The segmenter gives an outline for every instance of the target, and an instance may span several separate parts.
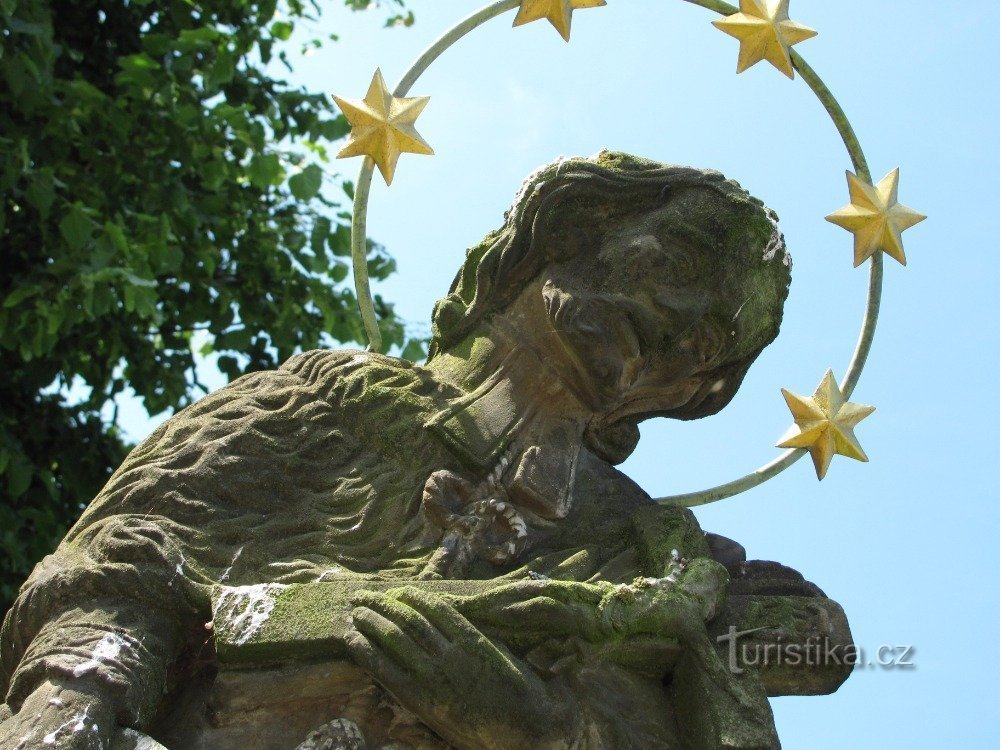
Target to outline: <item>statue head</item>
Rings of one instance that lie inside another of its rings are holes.
[[[665,165],[621,153],[603,152],[592,158],[559,159],[528,177],[500,228],[471,249],[447,296],[435,305],[430,359],[462,342],[496,314],[505,312],[526,294],[541,294],[551,335],[545,353],[568,361],[589,397],[610,405],[606,426],[618,421],[632,423],[656,414],[687,420],[716,413],[732,399],[751,363],[777,335],[790,279],[790,263],[774,212],[717,172]]]

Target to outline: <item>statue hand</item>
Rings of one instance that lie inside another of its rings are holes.
[[[407,587],[385,594],[363,591],[353,598],[352,629],[345,640],[353,659],[404,705],[446,740],[462,748],[496,747],[500,737],[508,748],[534,748],[576,736],[576,701],[561,682],[543,680],[529,666],[510,653],[502,644],[489,640],[443,597],[412,587]]]
[[[495,627],[527,638],[542,637],[578,636],[594,642],[619,639],[624,636],[653,635],[683,639],[692,634],[704,632],[704,622],[714,616],[724,594],[727,578],[724,568],[709,560],[696,560],[675,582],[668,579],[641,579],[630,585],[616,585],[605,582],[591,583],[551,580],[525,580],[503,585],[473,596],[459,598],[456,607],[469,619],[480,626]]]
[[[715,615],[722,602],[728,578],[724,568],[708,558],[693,561],[673,579],[640,579],[630,585],[614,585],[606,582],[590,583],[542,579],[513,582],[473,596],[458,597],[455,607],[478,627],[503,633],[505,642],[526,650],[558,638],[590,643],[599,648],[602,660],[653,673],[672,661],[679,647],[704,649],[707,636],[704,623]]]

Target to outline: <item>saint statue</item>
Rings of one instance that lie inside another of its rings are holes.
[[[175,415],[132,451],[54,553],[38,564],[5,619],[0,650],[0,747],[107,748],[127,728],[154,748],[170,734],[156,723],[205,641],[213,594],[221,587],[348,581],[374,584],[356,595],[344,642],[348,657],[445,747],[689,747],[692,730],[677,729],[701,702],[716,706],[698,721],[718,724],[729,748],[776,745],[766,700],[725,671],[704,629],[726,595],[726,544],[702,534],[688,510],[661,507],[616,467],[637,445],[640,421],[659,416],[688,420],[715,414],[732,399],[751,363],[778,333],[791,267],[774,212],[717,172],[665,165],[605,151],[592,158],[559,159],[529,176],[499,228],[470,250],[448,294],[435,306],[429,358],[423,366],[371,352],[317,350],[296,355],[275,371],[247,374]],[[687,534],[688,548],[659,550],[643,530],[661,525]],[[426,583],[454,580],[484,583],[465,597],[435,594]]]

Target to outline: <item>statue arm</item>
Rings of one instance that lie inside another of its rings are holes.
[[[120,516],[104,519],[94,527],[89,550],[65,543],[35,569],[5,620],[2,635],[5,678],[2,687],[10,716],[0,720],[0,747],[14,747],[25,737],[33,738],[25,747],[43,746],[45,737],[58,739],[60,747],[92,747],[96,737],[106,744],[120,727],[143,727],[151,718],[166,687],[168,673],[186,636],[182,618],[192,610],[189,588],[171,565],[179,563],[179,553],[153,519]]]

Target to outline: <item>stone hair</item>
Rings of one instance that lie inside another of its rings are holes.
[[[629,216],[641,214],[664,204],[671,194],[687,188],[710,189],[725,198],[728,204],[768,218],[771,236],[760,260],[790,265],[774,213],[740,186],[717,172],[661,164],[622,153],[604,151],[591,158],[562,158],[543,166],[527,178],[508,211],[501,228],[491,233],[470,250],[449,291],[435,306],[429,359],[461,341],[492,314],[505,308],[548,264],[568,260],[587,248],[595,251],[600,245],[602,230]],[[753,345],[754,355],[776,335],[776,329],[763,343]],[[779,309],[785,295],[780,293]],[[783,286],[787,289],[787,269]]]

